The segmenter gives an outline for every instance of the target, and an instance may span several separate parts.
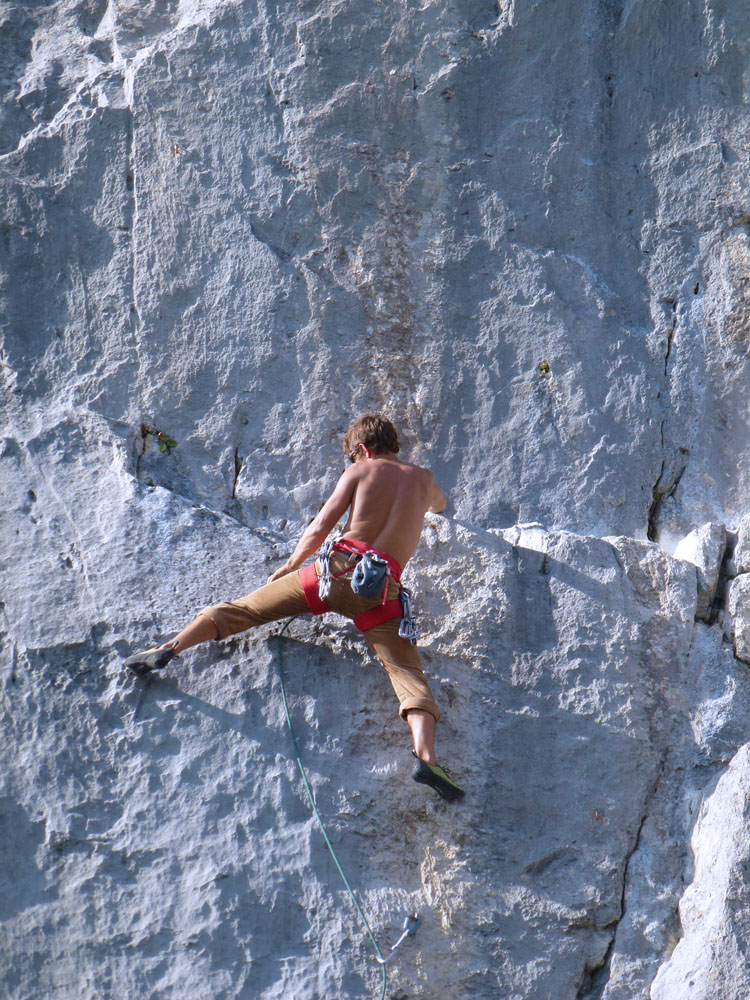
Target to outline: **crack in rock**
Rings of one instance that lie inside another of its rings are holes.
[[[664,501],[674,495],[687,468],[687,458],[682,460],[676,473],[670,480],[668,485],[663,485],[667,464],[666,458],[663,458],[659,475],[652,489],[652,500],[648,511],[647,528],[647,537],[649,541],[658,542],[659,538],[659,532],[658,521]],[[684,456],[688,454],[687,449],[679,448],[680,454]],[[662,422],[662,436],[664,427],[664,422]]]
[[[584,977],[576,995],[576,1000],[601,1000],[610,978],[612,958],[615,950],[618,928],[626,912],[626,900],[628,885],[628,876],[632,859],[640,847],[642,833],[650,812],[651,806],[665,772],[667,756],[666,751],[662,757],[657,774],[647,795],[645,804],[637,829],[632,848],[625,857],[623,869],[619,916],[612,926],[612,934],[608,947],[599,964],[584,970]]]

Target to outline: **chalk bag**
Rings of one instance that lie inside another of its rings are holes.
[[[373,598],[381,595],[384,589],[386,573],[388,572],[388,562],[374,553],[365,553],[358,562],[353,572],[351,580],[351,588],[354,593],[364,598]]]

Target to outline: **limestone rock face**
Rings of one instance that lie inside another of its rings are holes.
[[[685,846],[701,786],[737,746],[750,688],[746,672],[726,651],[719,631],[695,623],[695,570],[648,543],[547,532],[536,526],[516,528],[512,541],[431,517],[407,581],[419,587],[424,661],[445,715],[440,752],[469,790],[464,805],[449,807],[410,782],[405,734],[385,679],[347,623],[295,622],[281,645],[293,716],[320,809],[381,941],[395,938],[404,912],[419,912],[422,926],[392,963],[393,982],[408,996],[587,995],[606,982],[605,997],[647,995],[647,987],[680,931],[674,914],[686,874]],[[249,590],[277,554],[274,541],[159,487],[144,487],[95,447],[68,488],[73,511],[77,495],[92,497],[92,529],[81,533],[79,553],[90,589],[77,604],[63,588],[43,616],[18,597],[6,603],[9,639],[3,696],[14,727],[5,760],[10,869],[8,933],[2,946],[6,982],[23,996],[33,977],[43,991],[107,995],[284,996],[365,995],[376,990],[379,974],[304,801],[283,718],[275,662],[278,647],[268,631],[187,654],[148,685],[123,674],[117,652],[152,641],[166,606],[177,621],[227,586]],[[105,588],[97,553],[106,553],[112,594],[148,595],[139,617],[125,607],[93,601]],[[39,506],[60,517],[42,483],[31,478]],[[168,568],[200,565],[180,589]],[[29,943],[51,957],[42,969],[28,962]],[[64,448],[46,467],[64,483]],[[31,520],[20,485],[16,520]]]
[[[644,0],[585,12],[551,0],[535,3],[321,4],[295,0],[275,8],[232,0],[144,3],[62,0],[49,5],[6,5],[2,12],[5,93],[2,108],[4,378],[11,394],[54,422],[65,407],[97,413],[139,453],[158,431],[180,444],[165,463],[141,462],[140,477],[194,495],[218,510],[231,507],[248,521],[303,519],[331,481],[330,466],[349,415],[374,407],[396,413],[415,457],[437,456],[460,519],[485,527],[535,519],[578,532],[678,538],[708,520],[736,524],[747,496],[747,360],[744,348],[748,163],[742,152],[748,119],[743,75],[750,28],[738,1],[673,7]]]
[[[0,985],[9,997],[289,1000],[378,995],[382,975],[305,801],[280,703],[279,650],[301,751],[321,814],[384,952],[414,911],[422,922],[388,966],[389,997],[617,1000],[746,997],[744,791],[750,650],[748,264],[749,19],[739,0],[570,5],[556,0],[393,3],[215,0],[63,0],[0,6],[0,381],[1,666],[0,805]],[[278,626],[188,653],[148,684],[122,673],[124,655],[169,636],[206,603],[251,591],[284,559],[342,469],[341,434],[355,415],[383,410],[402,431],[405,458],[432,466],[450,501],[445,517],[429,518],[407,578],[417,593],[425,666],[443,711],[438,756],[468,789],[464,804],[451,808],[411,781],[408,741],[384,674],[343,620],[295,620],[278,646]]]
[[[692,994],[726,1000],[743,997],[747,987],[744,979],[737,976],[749,943],[746,915],[749,900],[746,872],[750,856],[748,837],[748,804],[750,797],[748,754],[749,748],[746,743],[739,751],[704,802],[695,825],[691,845],[696,862],[693,881],[680,902],[680,916],[684,933],[671,958],[659,971],[652,989],[653,1000],[667,1000]]]
[[[738,527],[736,543],[733,555],[736,574],[741,574],[750,572],[750,515],[747,515],[741,519]]]
[[[674,552],[675,558],[683,559],[694,564],[698,570],[698,598],[695,616],[710,623],[714,604],[717,598],[717,590],[721,577],[722,566],[726,550],[727,534],[724,525],[712,524],[708,523],[696,529],[679,542]]]
[[[727,620],[725,626],[728,636],[734,643],[735,656],[742,661],[750,665],[750,574],[745,573],[738,576],[729,583],[727,605]]]

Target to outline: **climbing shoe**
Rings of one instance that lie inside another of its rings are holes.
[[[433,788],[442,798],[448,801],[453,801],[463,798],[465,793],[455,782],[451,780],[440,765],[430,765],[422,760],[412,751],[416,759],[416,764],[412,776],[416,782],[426,784]]]
[[[124,666],[140,677],[144,677],[154,670],[163,669],[176,655],[174,648],[168,647],[166,648],[154,648],[135,654],[124,661]]]

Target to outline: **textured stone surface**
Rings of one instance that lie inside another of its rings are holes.
[[[749,27],[736,1],[676,8],[650,2],[602,5],[585,13],[560,3],[357,4],[131,3],[71,2],[4,6],[3,237],[10,258],[5,291],[4,373],[10,387],[44,407],[65,405],[92,410],[125,429],[136,447],[144,423],[180,442],[171,462],[142,472],[220,508],[232,505],[253,523],[265,509],[276,520],[304,517],[323,485],[345,414],[375,406],[395,409],[422,457],[438,454],[459,517],[484,527],[533,519],[583,532],[680,537],[707,520],[736,522],[747,496],[745,298],[748,165],[743,153],[747,122],[743,76]]]
[[[698,571],[697,576],[698,597],[695,616],[710,623],[714,603],[717,597],[717,593],[727,542],[727,533],[724,525],[710,523],[697,528],[680,541],[674,551],[675,558],[682,559],[695,565]]]
[[[750,572],[750,515],[746,515],[740,521],[737,531],[737,538],[733,556],[735,571],[738,574],[746,573]]]
[[[737,970],[745,963],[749,942],[747,921],[748,895],[747,869],[750,858],[750,844],[748,836],[748,803],[750,799],[750,765],[748,758],[750,747],[746,744],[738,753],[704,802],[697,818],[691,844],[696,861],[693,879],[680,904],[680,915],[684,933],[671,958],[660,970],[652,989],[653,1000],[664,1000],[691,995],[713,997],[717,1000],[739,1000],[747,994],[746,980],[737,976]]]
[[[750,664],[750,574],[745,573],[738,576],[729,583],[727,598],[727,617],[725,623],[725,630],[728,636],[734,643],[735,655],[744,662]]]
[[[408,996],[573,995],[598,968],[644,990],[676,932],[673,913],[682,885],[688,802],[737,738],[735,713],[747,699],[746,672],[725,659],[718,692],[705,682],[709,663],[721,661],[721,646],[684,660],[697,626],[694,569],[646,543],[518,528],[515,542],[432,518],[409,576],[420,585],[425,659],[446,715],[440,748],[470,788],[465,806],[450,809],[410,783],[404,725],[394,718],[388,685],[348,626],[295,623],[285,649],[292,705],[319,806],[381,938],[395,938],[403,911],[419,910],[423,925],[391,969],[394,983]],[[162,995],[230,996],[355,995],[377,988],[378,975],[304,802],[285,731],[268,632],[192,653],[148,687],[122,674],[118,657],[125,634],[142,644],[155,636],[162,607],[177,618],[233,581],[237,590],[252,587],[275,543],[158,487],[144,487],[94,447],[67,486],[74,521],[76,495],[96,497],[91,528],[80,531],[78,554],[93,595],[106,590],[95,556],[102,552],[111,568],[110,591],[144,604],[140,619],[126,611],[62,593],[43,617],[19,600],[8,600],[4,702],[14,729],[4,764],[10,796],[4,822],[28,833],[12,842],[13,871],[34,889],[30,898],[18,890],[3,947],[6,984],[24,996],[33,975],[45,990],[124,997],[154,989]],[[61,427],[45,462],[47,474],[63,485],[66,455]],[[177,590],[169,564],[202,568]],[[15,518],[36,531],[21,488]],[[40,484],[30,479],[52,520],[57,512]],[[743,695],[717,711],[730,683]],[[51,956],[42,969],[28,958],[29,950]],[[626,942],[619,944],[623,912],[628,916]]]
[[[379,407],[403,429],[408,457],[432,464],[449,497],[448,517],[430,520],[410,574],[419,596],[426,664],[445,714],[438,751],[470,790],[464,806],[450,810],[408,780],[410,757],[385,678],[343,623],[295,622],[284,645],[292,707],[318,802],[383,947],[398,936],[405,911],[419,910],[423,924],[389,967],[391,997],[525,1000],[747,997],[743,780],[748,709],[748,640],[748,231],[749,21],[739,0],[565,4],[553,0],[270,4],[231,0],[62,0],[0,6],[0,367],[3,407],[0,459],[2,702],[0,984],[13,999],[151,996],[255,1000],[377,995],[380,975],[304,801],[281,714],[272,630],[190,654],[146,688],[119,670],[123,653],[174,630],[202,604],[256,586],[288,551],[341,470],[340,434],[354,415]],[[733,563],[707,547],[696,568],[668,553],[706,522],[739,530]]]

